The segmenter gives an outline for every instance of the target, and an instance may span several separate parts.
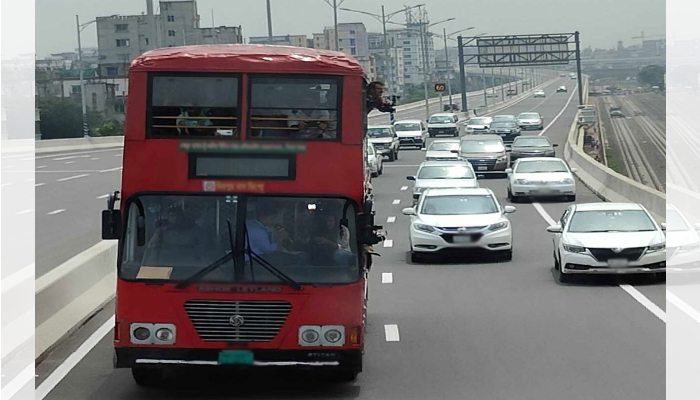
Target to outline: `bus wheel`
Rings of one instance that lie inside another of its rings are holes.
[[[152,387],[159,386],[163,382],[164,376],[164,370],[161,368],[132,368],[132,375],[136,383],[141,386],[148,387]]]

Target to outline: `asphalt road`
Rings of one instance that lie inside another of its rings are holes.
[[[582,279],[571,285],[558,285],[553,276],[551,237],[545,230],[548,218],[558,219],[569,203],[517,204],[517,212],[510,217],[514,232],[514,259],[503,264],[475,258],[416,265],[408,261],[408,219],[400,211],[411,203],[410,183],[404,177],[414,174],[425,153],[406,149],[397,162],[386,162],[383,176],[374,179],[379,221],[387,227],[388,237],[370,275],[370,297],[366,340],[365,369],[353,385],[325,386],[306,376],[284,375],[271,377],[261,373],[231,376],[188,371],[171,382],[168,389],[146,390],[135,386],[129,371],[112,369],[112,334],[106,334],[45,398],[50,399],[309,399],[516,399],[521,400],[660,399],[665,397],[665,323],[649,310],[665,315],[665,285],[642,278],[626,278],[625,282],[606,278]],[[513,114],[534,109],[542,113],[549,126],[544,133],[562,146],[577,106],[574,80],[560,80],[569,87],[569,94],[554,94],[557,84],[548,87],[546,100],[529,98],[504,111]],[[502,204],[507,204],[504,179],[483,179],[480,184],[493,189]],[[90,332],[82,331],[55,353],[68,355]],[[53,359],[38,367],[38,386],[61,360]],[[600,200],[579,183],[578,202],[594,202]],[[387,341],[384,326],[392,323],[398,326],[400,341]],[[392,283],[382,283],[384,274],[392,274]]]

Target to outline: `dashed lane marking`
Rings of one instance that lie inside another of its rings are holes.
[[[77,175],[69,177],[58,179],[57,182],[62,182],[66,181],[80,178],[89,176],[89,174],[79,174],[81,175]]]
[[[400,204],[401,200],[400,199],[397,199],[393,200],[392,204],[395,205],[396,205]]]
[[[391,216],[387,218],[387,223],[394,223],[396,221],[396,217],[395,216]]]
[[[389,239],[383,241],[383,247],[388,248],[394,247],[393,246],[393,240]]]
[[[49,215],[54,215],[65,212],[67,210],[65,209],[59,209],[52,211],[46,214]]]
[[[386,324],[385,327],[385,337],[387,342],[396,342],[400,341],[400,339],[398,325],[394,324]]]
[[[382,273],[382,283],[387,284],[389,284],[393,283],[393,273]]]

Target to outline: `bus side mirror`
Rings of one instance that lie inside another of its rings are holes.
[[[113,240],[120,239],[122,230],[121,210],[102,210],[102,240]]]
[[[416,177],[414,176],[407,176],[406,179],[408,180],[415,181],[416,179]]]

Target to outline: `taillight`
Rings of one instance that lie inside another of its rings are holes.
[[[357,326],[350,328],[348,332],[348,337],[350,344],[355,345],[359,345],[361,342],[361,328],[360,326]]]
[[[114,333],[114,340],[115,342],[119,342],[120,340],[120,327],[119,322],[115,322]]]

